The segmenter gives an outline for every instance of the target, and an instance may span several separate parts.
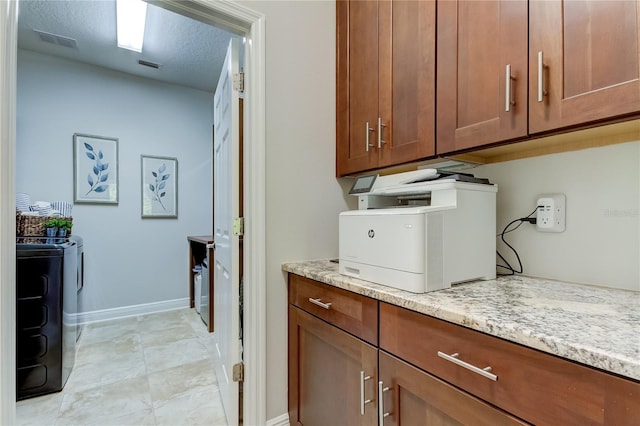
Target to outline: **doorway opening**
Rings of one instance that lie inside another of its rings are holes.
[[[216,24],[244,35],[248,42],[245,58],[247,100],[245,104],[245,174],[244,178],[245,198],[246,236],[244,240],[245,287],[243,296],[245,309],[244,322],[245,352],[244,363],[250,367],[245,376],[243,420],[249,424],[264,423],[266,414],[264,320],[265,316],[264,207],[264,191],[263,187],[265,166],[264,139],[265,135],[264,86],[264,16],[237,4],[223,4],[205,5],[175,1],[157,2],[166,9],[204,22]],[[0,188],[3,208],[0,212],[3,224],[9,224],[14,214],[11,209],[14,199],[15,184],[14,161],[16,117],[15,109],[16,81],[15,69],[17,38],[16,32],[17,6],[14,2],[6,2],[0,23],[0,29],[6,37],[2,55],[0,80],[2,91],[2,148],[0,152],[0,162],[3,175]],[[2,320],[0,327],[0,342],[15,342],[15,302],[15,228],[11,233],[11,226],[5,226],[0,237],[0,253],[5,261],[1,273],[0,299]],[[4,373],[0,377],[0,423],[11,424],[15,417],[15,376],[7,371],[15,371],[15,348],[5,343],[0,348]]]

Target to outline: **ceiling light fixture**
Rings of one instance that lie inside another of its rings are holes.
[[[142,50],[146,17],[147,3],[141,0],[117,0],[117,41],[118,47],[127,49],[138,52]]]

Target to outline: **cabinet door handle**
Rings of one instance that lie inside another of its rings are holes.
[[[383,381],[378,381],[378,396],[379,422],[378,425],[383,426],[384,422],[384,419],[390,415],[390,412],[385,412],[384,407],[384,393],[389,391],[390,387],[384,387]]]
[[[325,303],[321,301],[321,298],[314,299],[312,298],[308,298],[309,302],[328,310],[331,308],[332,303]]]
[[[511,75],[511,65],[507,63],[505,71],[505,111],[510,112],[512,105],[515,105],[515,101],[513,97],[513,82],[517,79]]]
[[[460,354],[456,353],[449,355],[439,351],[438,350],[437,355],[444,359],[460,366],[485,377],[493,381],[498,381],[498,376],[491,373],[492,367],[489,366],[482,369],[459,359],[459,355]]]
[[[368,121],[364,124],[366,124],[366,135],[365,139],[366,145],[366,152],[368,152],[370,147],[373,147],[374,145],[370,143],[370,132],[374,131],[374,129],[369,126],[369,122]]]
[[[387,143],[385,142],[387,141],[382,140],[382,128],[385,127],[386,127],[386,125],[382,123],[382,121],[380,117],[378,117],[378,148],[381,149],[383,144]]]
[[[545,94],[547,96],[547,91],[545,90],[545,86],[544,75],[545,67],[543,59],[543,52],[539,50],[538,55],[538,64],[537,93],[537,102],[543,102]]]
[[[366,415],[365,414],[365,405],[372,402],[372,400],[370,399],[365,399],[365,381],[372,379],[369,375],[365,376],[365,372],[364,371],[360,371],[360,411],[362,416]]]

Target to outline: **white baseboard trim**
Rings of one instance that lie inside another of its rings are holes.
[[[179,299],[169,300],[164,301],[135,305],[79,313],[75,315],[78,324],[82,325],[91,323],[111,320],[152,313],[180,309],[189,307],[189,298],[183,298]]]
[[[290,425],[288,413],[286,413],[271,419],[266,422],[266,426],[288,426]]]

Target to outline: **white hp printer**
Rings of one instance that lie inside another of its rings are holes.
[[[435,169],[425,169],[385,176],[371,175],[358,177],[349,194],[357,195],[359,209],[340,213],[339,222],[339,273],[346,275],[416,293],[421,293],[447,288],[456,283],[479,279],[494,279],[496,275],[496,186],[483,179],[475,179],[472,175],[442,172]]]

